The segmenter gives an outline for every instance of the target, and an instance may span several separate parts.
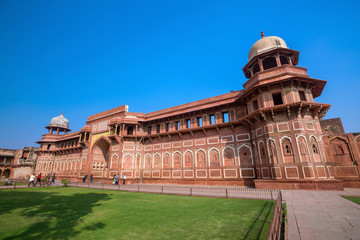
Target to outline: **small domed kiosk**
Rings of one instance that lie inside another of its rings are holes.
[[[69,120],[64,117],[62,112],[59,116],[52,118],[49,125],[45,128],[48,129],[48,134],[54,134],[55,131],[56,133],[57,134],[67,134],[67,132],[71,131],[69,128]]]
[[[248,63],[244,66],[243,70],[246,77],[250,78],[259,72],[276,67],[288,64],[291,65],[297,65],[298,61],[299,51],[289,49],[285,41],[281,38],[276,36],[272,36],[266,37],[262,31],[261,33],[261,39],[254,43],[250,49],[248,56]]]

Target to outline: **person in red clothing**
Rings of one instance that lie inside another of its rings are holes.
[[[39,173],[39,176],[38,174],[37,179],[35,185],[36,186],[39,181],[40,185],[41,186],[42,186],[41,181],[41,173]]]

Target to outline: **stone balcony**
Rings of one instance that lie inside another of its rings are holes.
[[[286,78],[290,76],[294,76],[309,77],[309,75],[307,75],[307,68],[299,67],[287,64],[278,67],[265,70],[257,73],[252,76],[247,82],[243,84],[244,89],[249,89],[254,86],[264,84],[269,82],[270,81],[272,82]]]

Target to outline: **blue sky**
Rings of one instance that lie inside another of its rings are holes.
[[[87,116],[125,104],[129,105],[129,110],[133,112],[150,112],[242,89],[242,85],[246,80],[241,69],[247,62],[248,49],[260,38],[260,31],[264,31],[266,36],[274,35],[283,38],[289,47],[300,51],[299,66],[307,67],[310,76],[328,81],[322,96],[314,101],[333,104],[325,118],[341,117],[346,132],[360,132],[359,120],[360,54],[360,3],[356,1],[339,1],[336,5],[328,1],[199,1],[195,0],[161,1],[88,1],[22,1],[0,0],[0,79],[1,83],[0,106],[0,148],[20,148],[24,146],[38,146],[34,142],[40,140],[51,118],[64,111],[64,116],[69,119],[71,130],[76,131],[85,125]]]

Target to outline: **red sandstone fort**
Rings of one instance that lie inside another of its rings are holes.
[[[298,66],[299,51],[289,49],[283,39],[274,36],[266,37],[262,34],[262,38],[251,47],[248,57],[248,62],[242,69],[247,80],[243,85],[244,89],[146,114],[142,113],[129,112],[127,104],[88,117],[85,125],[80,131],[70,132],[69,122],[63,115],[53,118],[47,128],[48,132],[41,137],[39,148],[24,148],[18,151],[1,149],[0,154],[0,176],[17,178],[29,176],[33,171],[44,174],[55,173],[60,178],[66,178],[75,181],[81,181],[84,175],[93,174],[95,182],[110,182],[115,174],[126,175],[130,183],[196,184],[211,185],[244,185],[262,188],[325,189],[341,189],[345,187],[360,187],[359,169],[358,164],[360,157],[360,133],[351,133],[345,134],[340,119],[321,120],[329,109],[330,104],[316,102],[313,100],[322,94],[326,81],[308,77],[306,68]]]

